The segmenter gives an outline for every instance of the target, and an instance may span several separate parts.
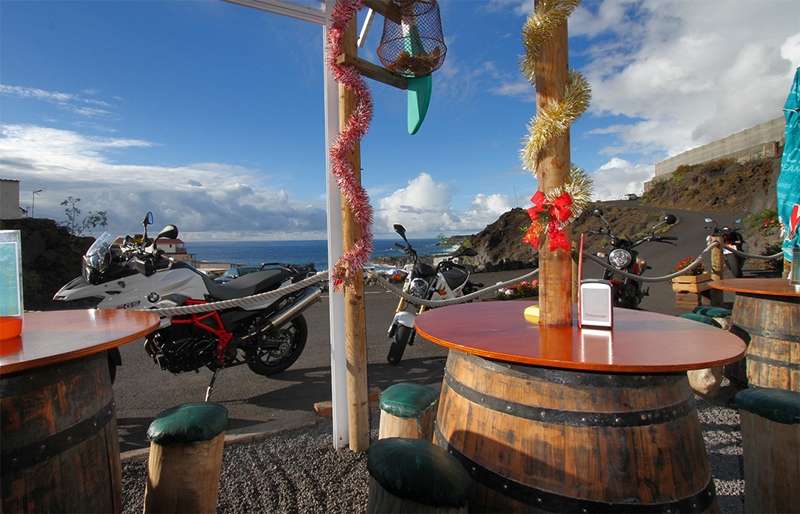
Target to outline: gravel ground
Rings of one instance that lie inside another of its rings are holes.
[[[312,427],[285,431],[254,442],[225,445],[217,511],[221,513],[363,513],[367,509],[369,476],[366,467],[366,454],[334,449],[332,441],[332,425],[329,418]],[[719,396],[711,401],[697,397],[697,408],[716,488],[719,510],[723,514],[744,513],[744,482],[739,412],[729,404],[736,391],[724,379]],[[128,460],[123,463],[123,507],[125,513],[142,513],[147,467],[147,461]],[[371,438],[376,441],[379,413],[372,412]]]

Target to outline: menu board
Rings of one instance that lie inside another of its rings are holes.
[[[21,316],[23,311],[20,232],[16,230],[0,230],[0,316]]]

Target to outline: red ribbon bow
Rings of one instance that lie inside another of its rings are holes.
[[[543,231],[549,235],[550,245],[550,251],[555,251],[558,247],[569,251],[570,247],[563,229],[563,223],[572,216],[572,211],[569,207],[573,204],[570,194],[566,192],[550,202],[543,192],[537,191],[530,200],[535,205],[527,210],[532,222],[529,229],[524,237],[523,241],[539,249],[539,240]]]

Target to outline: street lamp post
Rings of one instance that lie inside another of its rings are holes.
[[[34,213],[35,197],[37,195],[43,191],[42,189],[37,189],[39,190],[33,190],[32,193],[32,201],[30,217],[32,218],[34,217]]]

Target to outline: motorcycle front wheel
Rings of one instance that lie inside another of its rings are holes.
[[[392,365],[398,365],[402,357],[406,347],[414,333],[414,329],[398,323],[394,337],[387,356],[387,361]]]
[[[283,372],[297,360],[303,351],[307,338],[308,333],[307,322],[301,313],[283,328],[270,331],[264,337],[272,339],[278,339],[278,348],[259,345],[254,349],[249,348],[243,351],[249,369],[255,373],[264,376],[274,375]]]
[[[742,278],[743,275],[741,258],[735,255],[727,254],[725,256],[725,260],[734,278]]]

